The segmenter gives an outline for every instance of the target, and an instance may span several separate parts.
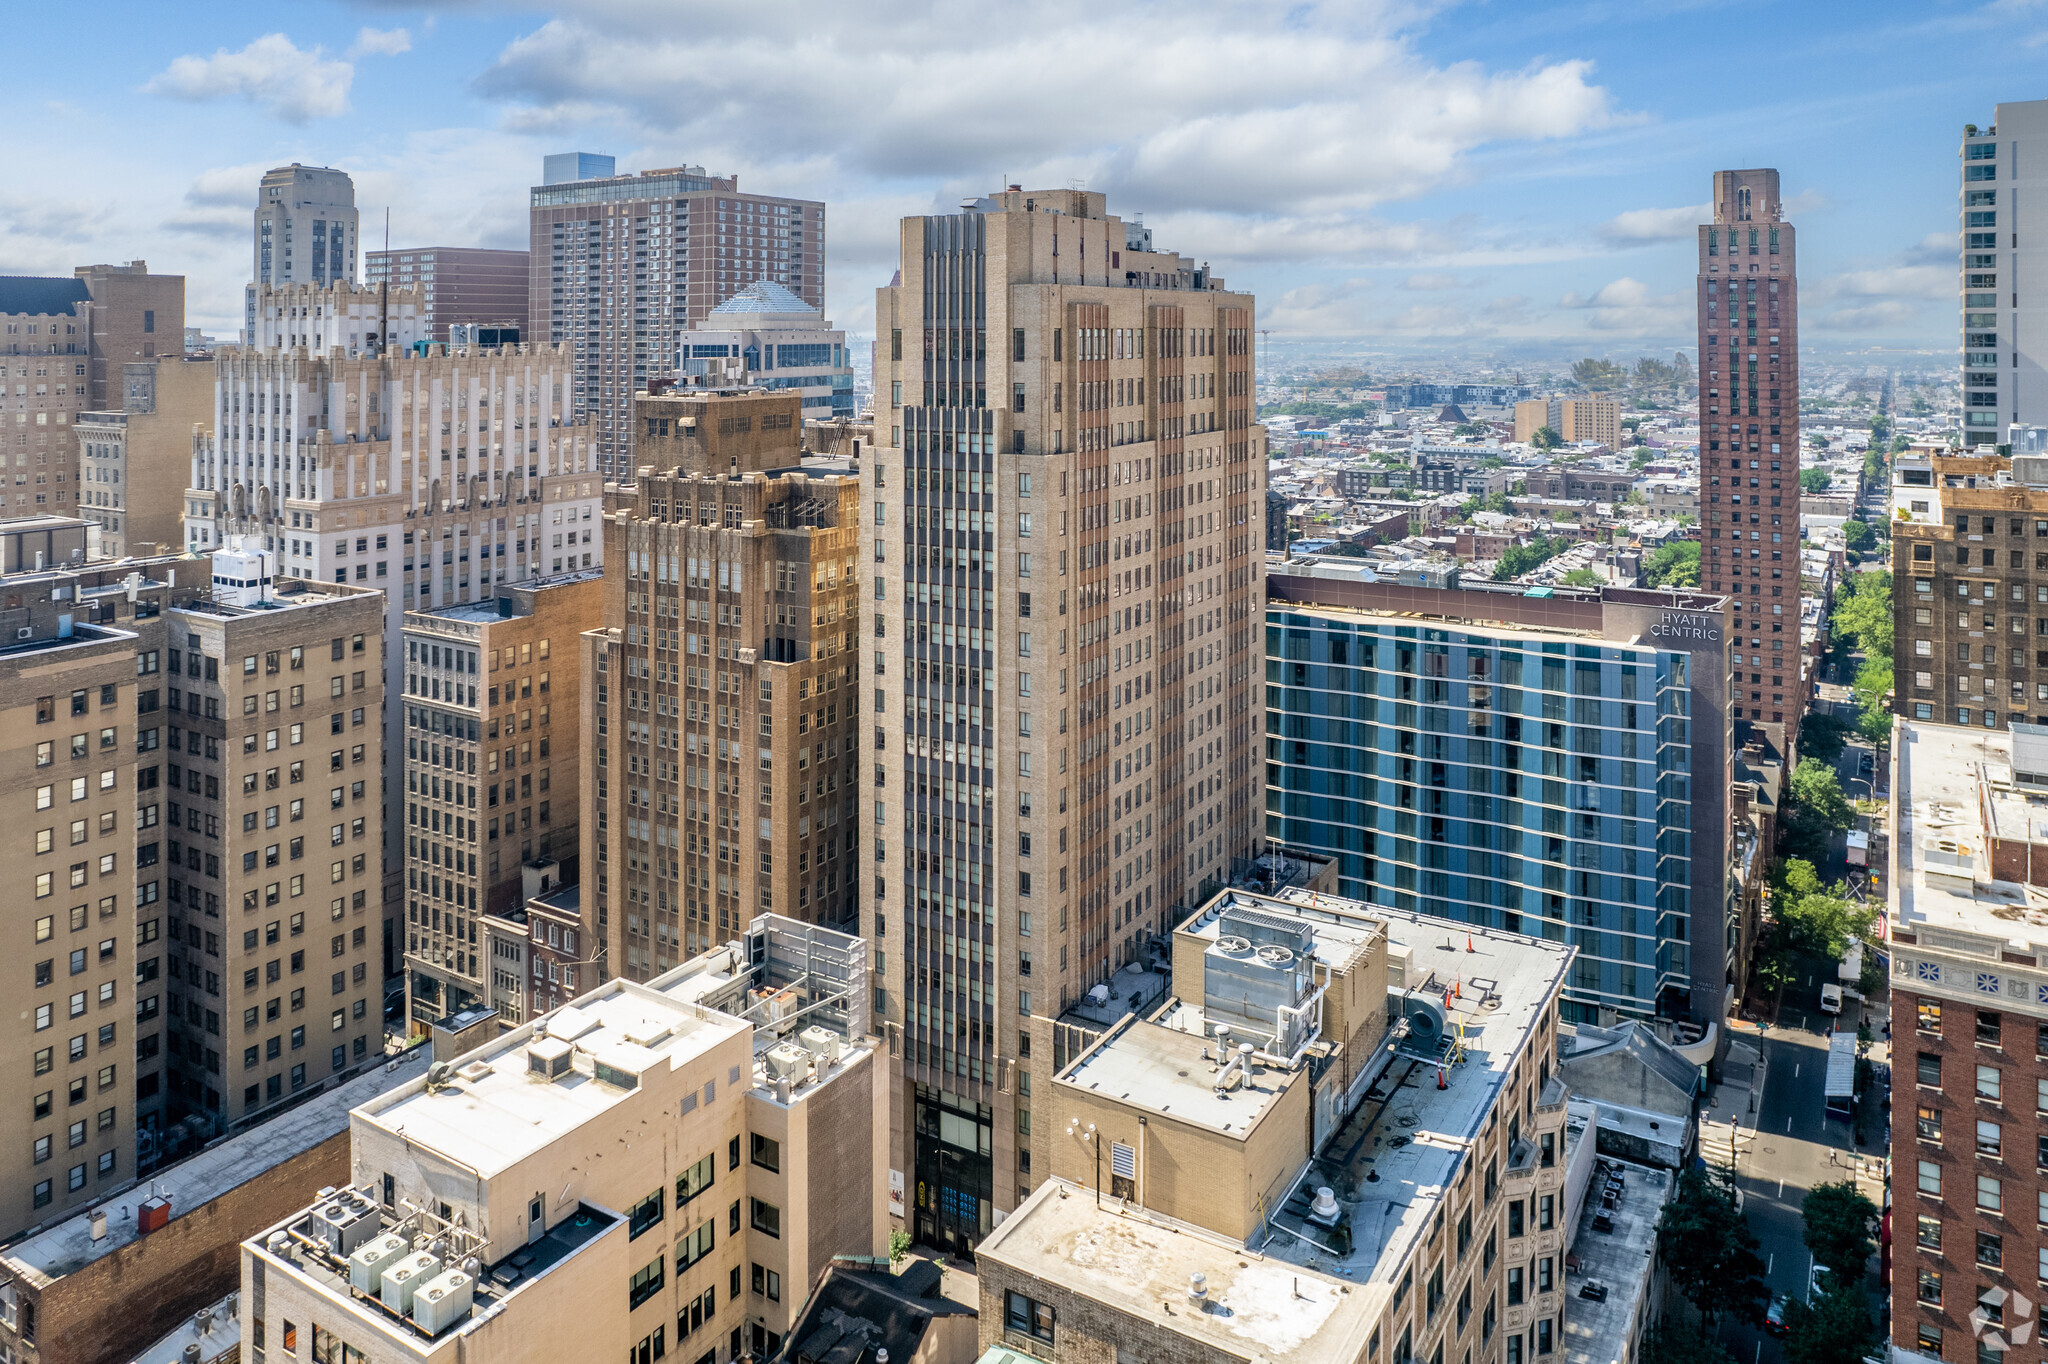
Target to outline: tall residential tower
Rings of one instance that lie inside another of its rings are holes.
[[[1961,321],[1964,358],[1964,440],[1967,445],[1998,444],[2011,424],[2048,424],[2048,384],[2037,347],[2021,344],[2043,317],[2041,298],[2022,282],[2022,270],[2031,266],[2039,247],[2020,235],[2019,200],[2022,185],[2042,181],[2018,155],[2019,141],[2048,133],[2048,99],[1996,104],[1992,126],[1965,125],[1960,153],[1959,222]]]
[[[1798,315],[1794,227],[1783,219],[1777,170],[1716,171],[1713,180],[1713,222],[1698,228],[1699,418],[1701,429],[1702,588],[1730,598],[1730,716],[1796,726],[1801,702]]]
[[[900,1068],[891,1165],[910,1172],[915,1235],[950,1246],[972,1245],[1034,1182],[1020,1132],[1032,1083],[1020,1038],[1031,1014],[1056,1015],[1133,959],[1260,843],[1258,676],[1265,450],[1253,405],[1253,302],[1189,259],[1154,249],[1144,228],[1107,214],[1101,193],[1010,188],[951,213],[903,220],[900,281],[877,292],[876,455],[867,471],[870,535],[873,749],[863,816],[873,822],[874,863],[862,928],[880,953],[884,1020]]]
[[[529,342],[569,345],[576,359],[572,413],[591,413],[602,470],[615,479],[631,480],[635,393],[672,372],[678,335],[746,285],[765,280],[783,285],[814,309],[823,310],[824,204],[738,192],[737,176],[709,176],[702,167],[677,167],[624,175],[610,173],[612,159],[581,153],[548,158],[546,181],[530,193]]]

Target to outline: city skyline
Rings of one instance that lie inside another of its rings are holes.
[[[1,273],[60,273],[77,257],[154,256],[192,278],[192,320],[215,334],[231,333],[255,177],[290,160],[346,168],[356,177],[366,249],[381,246],[387,206],[395,245],[522,246],[521,200],[547,152],[604,150],[626,170],[687,163],[742,177],[742,189],[820,199],[834,206],[826,311],[852,332],[870,335],[872,290],[888,280],[894,222],[1008,182],[1087,182],[1178,239],[1207,242],[1212,266],[1272,301],[1265,318],[1277,337],[1649,346],[1686,340],[1686,258],[1702,165],[1776,164],[1784,172],[1788,209],[1809,231],[1808,338],[1815,345],[1952,345],[1949,162],[1965,122],[1989,122],[1993,89],[2021,97],[2044,52],[2039,7],[2001,2],[1925,15],[1902,4],[1870,7],[1852,38],[1796,24],[1759,53],[1711,7],[1633,10],[1552,6],[1495,15],[1386,4],[1340,15],[1304,8],[1266,25],[1251,11],[1216,10],[1209,28],[1238,36],[1231,70],[1169,38],[1149,63],[1101,73],[1074,16],[1050,7],[1032,23],[959,26],[973,37],[922,34],[909,14],[822,17],[788,39],[742,16],[671,39],[653,10],[588,0],[539,12],[500,7],[311,6],[278,31],[273,13],[230,4],[175,17],[138,10],[111,43],[92,36],[107,77],[90,109],[60,98],[23,109],[22,136],[12,139]],[[825,78],[791,90],[776,79],[807,52],[851,51],[837,23],[897,32],[895,72],[919,99],[871,102],[868,82]],[[982,62],[1030,64],[1057,75],[1028,94],[1036,118],[988,119],[975,84],[943,75]],[[1963,45],[1990,52],[1990,81],[1930,79],[1942,52]],[[67,15],[31,16],[24,40],[54,47],[90,37]],[[1117,119],[1089,117],[1119,87]]]

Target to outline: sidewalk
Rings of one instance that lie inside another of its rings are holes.
[[[1732,1039],[1722,1067],[1722,1079],[1700,1112],[1700,1154],[1708,1165],[1726,1168],[1735,1165],[1754,1137],[1757,1115],[1768,1074],[1768,1063],[1759,1047],[1739,1039]]]

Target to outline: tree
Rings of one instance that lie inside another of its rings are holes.
[[[1851,574],[1845,592],[1838,595],[1831,621],[1831,633],[1837,646],[1861,651],[1869,658],[1880,658],[1889,664],[1893,651],[1892,574],[1888,571]]]
[[[1771,1295],[1761,1278],[1766,1266],[1756,1252],[1758,1244],[1737,1204],[1726,1173],[1695,1165],[1680,1172],[1676,1192],[1660,1213],[1657,1229],[1659,1253],[1681,1293],[1700,1311],[1706,1327],[1720,1314],[1755,1320]]]
[[[1888,655],[1883,657],[1872,655],[1861,665],[1852,684],[1852,696],[1859,708],[1857,724],[1859,733],[1874,745],[1886,743],[1890,733],[1890,718],[1885,709],[1885,698],[1891,693],[1894,683],[1892,667]]]
[[[1640,357],[1634,366],[1633,379],[1637,386],[1646,388],[1657,387],[1672,382],[1676,376],[1671,366],[1650,356]]]
[[[1839,759],[1844,745],[1847,729],[1843,723],[1824,713],[1810,712],[1801,723],[1799,735],[1799,749],[1802,760],[1812,760],[1832,765]]]
[[[1870,1256],[1876,1251],[1870,1232],[1878,1216],[1878,1208],[1849,1181],[1817,1184],[1806,1194],[1801,1206],[1804,1240],[1817,1262],[1826,1266],[1844,1285],[1861,1286]]]
[[[1650,1330],[1643,1342],[1639,1356],[1641,1364],[1734,1364],[1732,1357],[1720,1344],[1694,1331],[1670,1327]]]
[[[1575,568],[1563,576],[1561,581],[1563,585],[1593,587],[1602,586],[1606,581],[1600,574],[1589,568]]]
[[[1626,370],[1609,360],[1588,357],[1572,364],[1572,375],[1575,382],[1581,387],[1591,391],[1609,391],[1623,386],[1626,381]]]
[[[1845,522],[1842,529],[1846,546],[1852,551],[1860,553],[1867,550],[1875,543],[1876,535],[1870,526],[1865,522],[1853,519]]]
[[[1529,443],[1539,450],[1547,453],[1563,443],[1561,433],[1546,425],[1536,430],[1532,435]]]
[[[1877,1346],[1877,1331],[1869,1315],[1866,1294],[1859,1284],[1832,1284],[1811,1303],[1795,1301],[1788,1305],[1786,1316],[1788,1338],[1783,1353],[1786,1364],[1859,1364]]]
[[[1867,935],[1875,925],[1877,911],[1850,897],[1841,882],[1830,889],[1822,888],[1812,862],[1797,856],[1786,859],[1775,888],[1776,914],[1791,945],[1833,961],[1843,958],[1851,942]]]
[[[1832,483],[1832,475],[1827,469],[1809,467],[1801,470],[1799,476],[1800,487],[1803,492],[1817,494],[1826,491]]]
[[[1493,577],[1493,581],[1507,581],[1533,570],[1567,547],[1567,541],[1538,534],[1529,543],[1510,546],[1497,563]]]
[[[1834,769],[1826,764],[1802,763],[1795,768],[1783,799],[1779,824],[1786,852],[1790,856],[1816,862],[1823,860],[1827,852],[1829,836],[1848,828],[1853,818],[1853,812],[1842,792]]]
[[[1638,445],[1631,451],[1629,467],[1632,472],[1638,472],[1656,457],[1656,451],[1651,447]]]
[[[1645,568],[1645,580],[1648,586],[1677,588],[1697,587],[1700,581],[1700,546],[1698,542],[1687,540],[1667,543],[1653,552]]]
[[[1672,368],[1675,381],[1684,384],[1692,384],[1695,380],[1695,372],[1689,359],[1684,353],[1676,353],[1672,364]]]
[[[908,1232],[901,1229],[891,1230],[888,1245],[889,1256],[892,1272],[900,1272],[900,1267],[912,1243],[912,1238]]]

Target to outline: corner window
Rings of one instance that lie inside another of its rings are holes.
[[[1006,1331],[1013,1331],[1050,1345],[1055,1341],[1055,1316],[1053,1308],[1014,1291],[1006,1291],[1004,1326]]]
[[[750,1136],[752,1164],[772,1172],[779,1172],[780,1166],[779,1142],[757,1133]]]

